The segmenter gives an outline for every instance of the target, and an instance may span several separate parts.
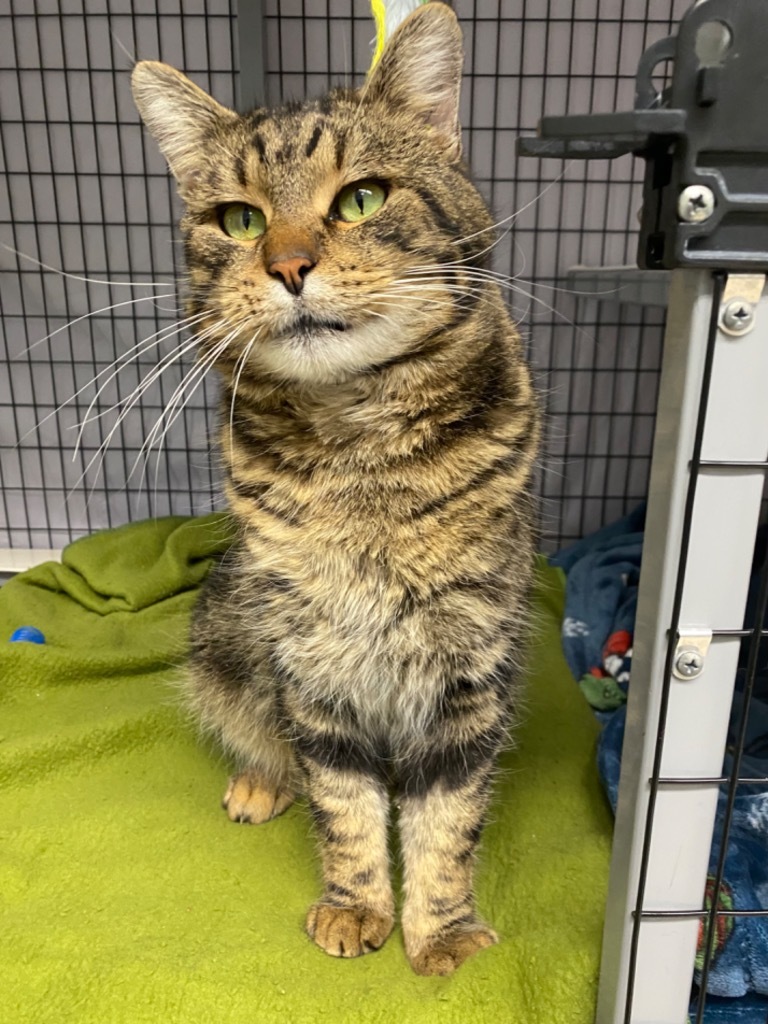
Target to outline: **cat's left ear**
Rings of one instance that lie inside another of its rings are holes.
[[[365,96],[372,99],[380,98],[413,110],[427,123],[437,129],[451,158],[459,159],[461,155],[461,132],[458,118],[459,98],[463,60],[463,44],[461,31],[455,13],[444,3],[431,2],[419,7],[403,21],[387,43],[380,59],[373,69],[364,88]]]
[[[132,75],[132,89],[135,102],[143,121],[159,145],[182,192],[193,186],[202,169],[205,156],[219,128],[235,122],[239,116],[219,104],[180,72],[162,62],[142,61],[135,66]]]

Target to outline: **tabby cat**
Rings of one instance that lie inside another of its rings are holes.
[[[458,109],[463,44],[456,17],[447,5],[430,2],[403,21],[361,90],[338,89],[318,100],[240,115],[222,107],[178,72],[162,63],[140,62],[133,73],[134,96],[143,119],[165,154],[186,207],[182,225],[188,267],[189,307],[207,329],[200,349],[223,378],[220,439],[229,504],[240,533],[234,549],[207,581],[193,620],[189,699],[200,719],[238,759],[242,770],[231,780],[223,802],[232,821],[262,823],[286,810],[300,791],[306,794],[319,838],[325,889],[306,917],[307,934],[328,954],[350,958],[379,948],[392,931],[394,907],[388,856],[390,805],[397,807],[404,880],[403,934],[407,958],[419,974],[446,974],[498,938],[475,912],[471,875],[498,753],[515,712],[534,546],[530,477],[538,442],[538,407],[516,332],[486,264],[493,234],[491,218],[462,161]]]

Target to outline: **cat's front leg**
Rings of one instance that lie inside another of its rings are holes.
[[[324,888],[323,896],[309,909],[306,925],[309,936],[329,954],[342,957],[354,957],[380,948],[393,928],[393,899],[389,874],[387,839],[389,800],[383,783],[372,775],[353,767],[329,767],[312,760],[304,760],[308,776],[309,806],[316,825],[321,848]]]
[[[461,773],[460,778],[447,772],[409,789],[401,799],[400,827],[405,873],[405,901],[402,922],[406,952],[414,972],[424,975],[445,975],[451,973],[473,954],[499,941],[495,932],[476,916],[472,879],[475,850],[481,834],[488,797],[492,759]]]

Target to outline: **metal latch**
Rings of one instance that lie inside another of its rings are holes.
[[[732,337],[741,337],[753,329],[755,321],[755,310],[760,300],[765,282],[765,275],[729,274],[725,287],[721,305],[719,325],[721,330]]]

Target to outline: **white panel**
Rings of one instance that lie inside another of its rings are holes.
[[[604,948],[598,1020],[601,1024],[623,1023],[630,942],[653,765],[685,505],[709,315],[711,283],[706,272],[674,272],[640,587],[633,662],[633,683],[629,701]],[[700,628],[715,630],[742,628],[763,488],[762,473],[704,468],[697,482],[678,632]],[[717,801],[717,787],[660,787],[656,802],[643,911],[701,910]],[[698,679],[670,682],[660,775],[687,778],[720,776],[739,651],[737,640],[714,638]],[[733,398],[746,379],[762,381],[768,378],[768,299],[760,301],[755,331],[736,340],[718,331],[701,459],[765,460],[768,455],[768,403]],[[635,1024],[679,1024],[686,1019],[699,921],[682,919],[646,920],[641,923],[631,1021]]]

